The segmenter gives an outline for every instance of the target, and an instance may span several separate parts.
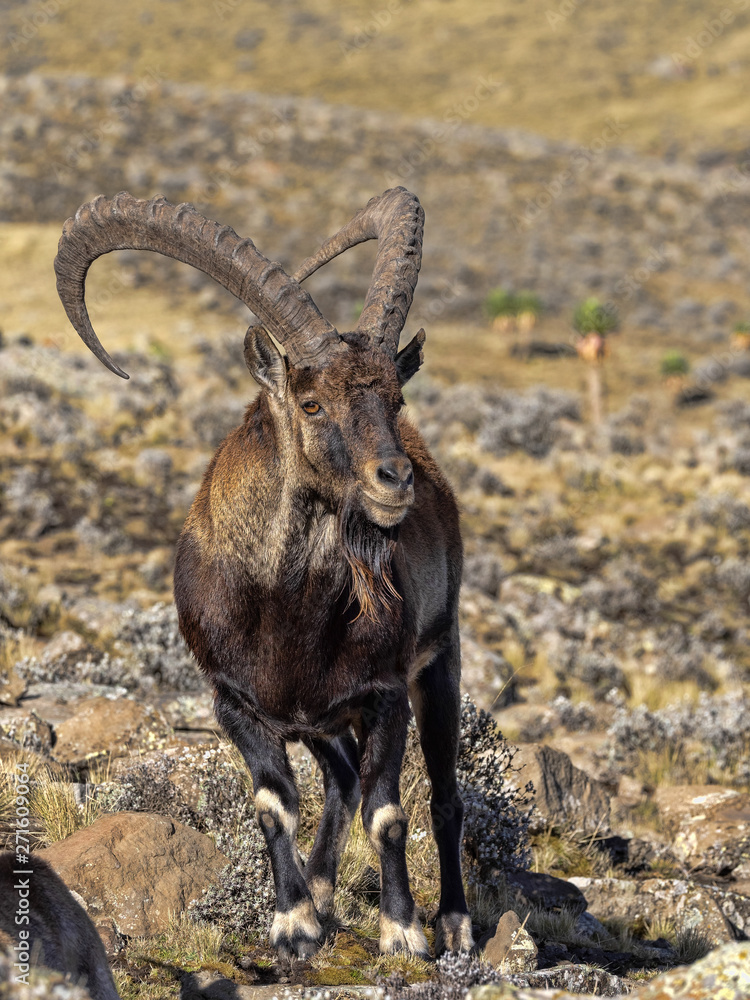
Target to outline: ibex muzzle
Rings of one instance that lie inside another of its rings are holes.
[[[257,816],[272,859],[277,898],[271,941],[282,955],[307,957],[324,938],[319,918],[332,910],[337,869],[351,821],[361,799],[363,824],[379,857],[381,872],[381,950],[428,953],[410,890],[405,858],[406,820],[399,800],[399,779],[412,703],[432,787],[432,813],[442,875],[435,950],[471,948],[472,934],[461,878],[460,852],[463,809],[456,782],[459,720],[460,651],[457,612],[462,556],[458,511],[450,488],[414,427],[403,417],[401,388],[422,364],[423,330],[399,352],[399,338],[409,310],[421,262],[423,213],[416,196],[398,187],[374,199],[291,276],[227,227],[204,219],[189,205],[174,206],[162,199],[140,202],[125,193],[85,205],[65,226],[56,263],[59,293],[73,325],[94,353],[117,374],[127,377],[108,355],[91,327],[84,301],[84,278],[93,259],[113,249],[151,249],[202,268],[247,304],[261,321],[245,334],[245,361],[262,389],[242,424],[223,441],[209,466],[178,543],[175,566],[175,597],[182,633],[214,689],[216,717],[241,752],[252,775]],[[368,239],[378,239],[378,259],[356,331],[340,334],[322,315],[299,283],[338,254]],[[285,745],[300,739],[310,748],[323,772],[326,797],[318,832],[304,868],[297,849],[298,796]]]

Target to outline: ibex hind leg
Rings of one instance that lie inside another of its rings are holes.
[[[347,735],[331,740],[321,740],[311,739],[306,742],[322,770],[325,792],[325,805],[313,846],[304,873],[307,884],[310,889],[317,912],[322,916],[328,916],[333,912],[335,883],[339,864],[354,816],[360,800],[360,792],[357,745],[353,735]]]
[[[312,897],[304,878],[296,841],[299,819],[298,794],[283,742],[276,740],[245,713],[231,694],[219,693],[216,699],[216,716],[228,736],[239,749],[251,773],[254,788],[256,817],[265,838],[271,861],[276,893],[276,909],[270,935],[271,944],[283,959],[310,958],[318,949],[324,937]]]
[[[461,856],[463,805],[458,789],[456,775],[460,721],[460,655],[457,637],[451,637],[447,644],[413,681],[410,694],[419,730],[421,743],[432,788],[431,807],[433,830],[439,853],[441,884],[441,895],[436,927],[435,952],[470,950],[474,944],[462,879]]]

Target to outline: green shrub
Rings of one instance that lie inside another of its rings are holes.
[[[521,291],[515,295],[515,306],[517,315],[530,314],[537,317],[542,311],[542,304],[540,298],[536,293],[529,291]]]
[[[494,288],[487,296],[484,301],[484,307],[487,314],[491,319],[502,317],[512,317],[516,315],[516,297],[514,293],[502,288]]]
[[[602,304],[596,297],[589,297],[576,307],[573,318],[573,327],[582,335],[596,333],[602,336],[615,331],[620,326],[616,308],[608,304]]]
[[[660,365],[661,373],[664,377],[687,374],[690,367],[687,359],[679,350],[670,350],[663,355]]]

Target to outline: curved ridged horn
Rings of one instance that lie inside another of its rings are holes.
[[[233,229],[204,218],[189,204],[173,205],[162,197],[139,201],[125,191],[110,199],[101,196],[83,206],[64,225],[54,264],[59,295],[70,321],[91,351],[111,370],[124,378],[129,377],[112,360],[92,328],[85,302],[85,280],[90,265],[100,256],[113,250],[138,249],[154,251],[197,267],[216,280],[250,308],[284,347],[293,366],[319,364],[341,341],[336,330],[321,314],[309,294],[277,264],[270,261],[258,251],[251,240],[240,238]]]
[[[378,253],[364,307],[356,331],[366,334],[373,345],[381,348],[394,358],[398,350],[399,337],[405,323],[417,282],[421,261],[424,213],[417,197],[401,186],[386,191],[368,202],[347,225],[323,244],[317,253],[308,258],[294,273],[294,280],[301,282],[319,268],[349,248],[371,239],[378,239]]]

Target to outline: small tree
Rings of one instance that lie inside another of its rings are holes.
[[[529,333],[535,325],[536,321],[542,310],[542,305],[540,300],[536,293],[529,291],[521,291],[515,296],[516,315],[518,328],[522,332]]]
[[[508,290],[499,287],[492,290],[484,300],[484,307],[487,314],[492,321],[493,327],[501,332],[507,332],[514,328],[516,313],[516,296]]]
[[[731,339],[731,345],[733,349],[740,351],[750,351],[750,322],[745,321],[736,324],[733,331]]]
[[[662,378],[666,382],[672,384],[682,384],[682,381],[690,370],[690,363],[681,351],[669,351],[662,357],[660,366]]]
[[[588,380],[592,423],[597,426],[601,423],[602,413],[602,393],[601,366],[607,354],[607,335],[617,330],[619,323],[616,309],[608,304],[602,304],[596,297],[590,297],[576,307],[573,318],[573,325],[579,336],[576,346],[579,357],[588,364]]]

